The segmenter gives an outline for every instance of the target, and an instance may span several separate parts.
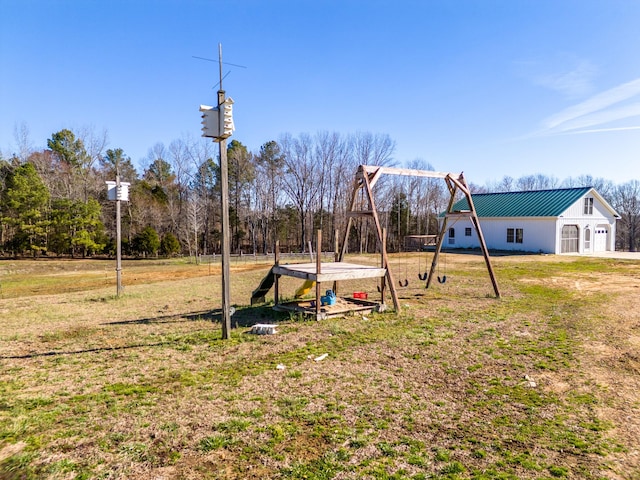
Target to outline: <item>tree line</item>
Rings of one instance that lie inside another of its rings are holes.
[[[45,255],[65,255],[79,257],[115,253],[115,204],[107,199],[106,181],[115,181],[117,165],[121,181],[130,182],[130,201],[122,203],[122,246],[124,254],[138,256],[167,255],[188,255],[196,257],[220,252],[221,239],[218,146],[209,140],[186,138],[174,140],[167,146],[159,143],[150,148],[140,172],[121,148],[107,148],[107,134],[64,129],[52,134],[45,149],[36,150],[29,148],[25,133],[17,134],[19,151],[6,158],[0,155],[0,250],[4,256]],[[227,150],[229,169],[229,213],[232,253],[269,253],[278,239],[283,250],[307,251],[317,229],[323,230],[323,249],[333,249],[333,231],[345,231],[355,172],[359,164],[394,166],[395,143],[388,135],[363,132],[346,135],[334,132],[319,132],[315,134],[283,135],[277,140],[267,141],[254,153],[236,139],[228,143]],[[446,208],[449,193],[441,179],[386,176],[375,186],[376,203],[383,226],[388,230],[388,249],[398,251],[406,247],[404,240],[407,235],[437,234],[437,215]],[[513,178],[504,176],[500,181],[482,186],[471,184],[473,192],[530,190],[591,185],[620,213],[617,243],[618,249],[635,251],[639,247],[640,183],[636,179],[619,186],[603,179],[584,176],[562,180],[540,174]],[[356,219],[349,238],[349,251],[373,251],[376,247],[375,231],[368,222]],[[429,163],[416,159],[403,167],[433,171]]]

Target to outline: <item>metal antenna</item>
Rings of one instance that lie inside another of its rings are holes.
[[[206,61],[215,62],[219,63],[220,75],[220,82],[211,88],[215,88],[219,86],[219,90],[222,90],[222,80],[228,76],[232,71],[228,71],[226,74],[222,75],[222,66],[225,65],[246,69],[248,67],[241,65],[222,61],[222,48],[220,43],[219,45],[219,59],[217,60],[211,59],[209,58],[192,55],[192,58],[198,59]]]
[[[223,79],[225,79],[231,72],[232,71],[228,71],[222,78]],[[211,88],[215,88],[219,86],[220,85],[222,84],[219,83],[215,85]]]
[[[192,58],[208,61],[213,62],[218,62],[218,60],[211,59],[203,57],[197,56],[192,56]],[[227,62],[223,62],[224,65],[227,65],[240,68],[248,68],[248,67],[241,65],[231,63]]]
[[[222,60],[222,45],[223,44],[219,43],[219,71],[220,81],[219,83],[221,92],[223,90],[222,83],[223,78],[223,74],[222,65],[223,65]]]

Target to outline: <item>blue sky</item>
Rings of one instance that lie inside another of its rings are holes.
[[[248,67],[225,66],[223,87],[234,100],[235,138],[253,151],[284,133],[365,132],[389,134],[396,143],[395,158],[400,165],[419,158],[441,171],[464,172],[469,180],[480,185],[504,177],[542,173],[560,178],[588,174],[621,183],[640,178],[640,34],[640,2],[633,0],[385,0],[153,0],[0,0],[0,150],[6,155],[15,150],[14,128],[25,123],[34,147],[44,147],[51,134],[63,128],[108,130],[110,148],[122,148],[138,165],[155,143],[200,136],[200,104],[215,104],[218,63],[197,60],[194,56],[216,59],[220,42],[224,61]]]

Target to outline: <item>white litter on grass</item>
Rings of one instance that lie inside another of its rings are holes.
[[[524,375],[525,382],[525,386],[527,386],[531,388],[533,388],[537,387],[537,383],[528,375]]]
[[[276,367],[277,370],[284,370],[286,369],[285,365],[279,364]]]
[[[328,353],[325,353],[319,356],[314,358],[314,361],[318,362],[323,360],[328,357]]]
[[[251,329],[249,333],[261,335],[272,335],[277,333],[276,330],[277,325],[269,324],[256,324],[251,327]]]

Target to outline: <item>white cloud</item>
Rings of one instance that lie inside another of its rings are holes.
[[[585,60],[579,60],[570,70],[559,73],[543,74],[534,75],[533,79],[534,83],[558,92],[570,98],[583,97],[593,91],[592,79],[597,71],[596,67],[590,62]]]
[[[591,129],[575,130],[577,131],[569,132],[566,134],[580,134],[597,133],[604,132],[623,131],[636,130],[640,130],[640,125],[637,126],[619,127]]]
[[[549,117],[542,122],[542,129],[533,135],[537,136],[578,133],[590,133],[607,131],[634,130],[639,127],[631,126],[605,127],[609,123],[640,116],[640,102],[628,103],[622,103],[630,100],[640,95],[640,77],[595,95],[582,102],[567,108]],[[585,130],[585,128],[599,125],[603,128]]]
[[[565,52],[559,52],[554,55],[545,57],[544,60],[534,59],[519,61],[514,64],[517,73],[535,85],[543,87],[559,93],[568,98],[583,98],[590,94],[594,91],[593,80],[598,72],[597,66],[588,60],[579,58],[573,54]]]
[[[550,117],[543,122],[546,128],[550,129],[554,129],[565,123],[574,119],[606,108],[610,106],[633,97],[640,94],[640,78],[639,78],[595,95],[585,101],[564,110]]]
[[[582,129],[588,127],[607,124],[619,120],[640,116],[640,103],[634,103],[632,104],[584,115],[563,123],[554,130],[559,133]]]

